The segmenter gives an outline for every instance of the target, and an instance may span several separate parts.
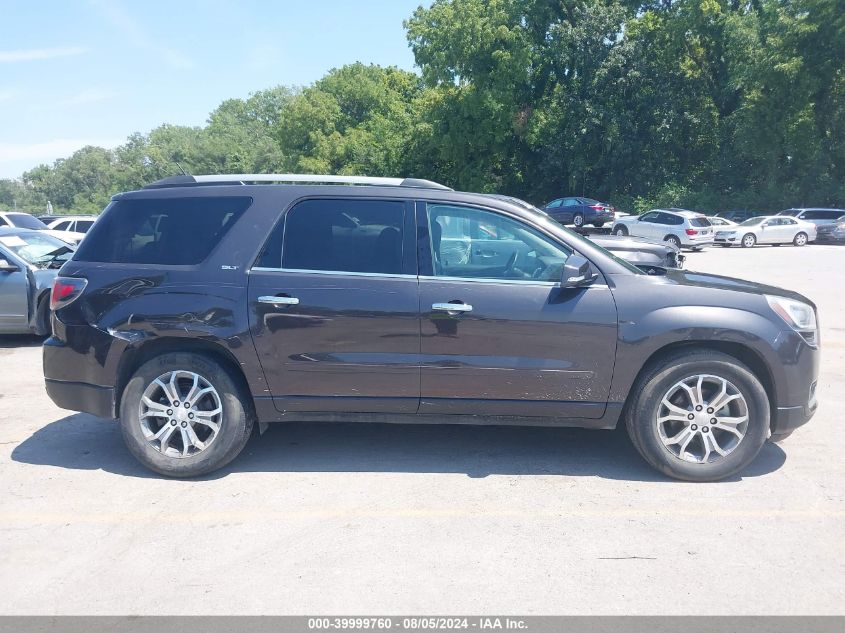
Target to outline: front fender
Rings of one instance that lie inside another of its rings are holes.
[[[756,355],[768,369],[773,386],[783,385],[786,381],[784,366],[788,359],[790,345],[785,344],[785,333],[770,320],[755,312],[734,308],[699,305],[666,306],[639,314],[620,314],[617,362],[611,386],[611,402],[624,402],[641,369],[662,350],[680,344],[699,343],[703,346],[724,343],[740,346]]]

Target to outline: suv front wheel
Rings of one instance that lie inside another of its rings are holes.
[[[128,448],[141,463],[159,474],[174,477],[187,477],[203,475],[226,465],[240,453],[249,438],[253,424],[253,415],[244,405],[248,397],[226,369],[210,357],[191,353],[167,353],[152,359],[141,366],[131,378],[121,398],[120,421],[123,438]]]
[[[731,476],[744,468],[754,459],[766,440],[770,419],[769,401],[761,383],[749,369],[733,357],[717,352],[700,350],[672,355],[653,366],[642,375],[633,389],[633,401],[629,403],[626,421],[628,432],[636,449],[653,467],[671,477],[691,481],[715,481]]]

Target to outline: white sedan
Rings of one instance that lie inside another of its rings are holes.
[[[759,216],[747,220],[738,225],[717,231],[715,235],[715,243],[725,247],[737,245],[747,248],[760,244],[767,244],[778,245],[791,243],[796,246],[803,246],[816,239],[816,225],[812,223],[787,216]]]

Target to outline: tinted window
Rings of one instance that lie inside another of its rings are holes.
[[[4,218],[0,217],[0,226],[8,226],[8,224]]]
[[[843,215],[843,211],[819,210],[811,210],[804,213],[799,217],[806,220],[834,220]]]
[[[563,265],[570,254],[569,250],[526,224],[494,212],[457,206],[429,204],[427,208],[433,267],[436,276],[488,279],[559,281]]]
[[[556,199],[546,205],[546,208],[555,208],[560,207],[563,201],[562,199]]]
[[[13,226],[20,228],[24,228],[37,230],[46,228],[45,224],[33,216],[23,213],[11,213],[6,216]]]
[[[705,218],[690,218],[690,225],[694,227],[706,227],[713,226],[709,219]]]
[[[577,206],[580,204],[578,200],[574,198],[568,198],[563,201],[563,206]]]
[[[86,233],[93,226],[94,222],[93,220],[81,220],[77,221],[75,229],[77,232],[81,232]]]
[[[77,261],[178,265],[192,265],[202,262],[251,203],[251,199],[244,197],[137,199],[116,201],[90,231],[73,258]]]
[[[277,234],[271,237],[256,265],[264,267],[278,267],[278,254],[281,249],[282,267],[286,269],[395,274],[402,274],[404,203],[400,201],[338,200],[307,200],[298,204],[286,214],[283,229],[283,245],[280,250]]]
[[[63,221],[58,223],[52,228],[55,230],[59,230],[61,231],[68,230],[70,226],[71,222],[69,221]]]
[[[645,222],[656,223],[658,220],[660,214],[657,212],[649,212],[640,217],[640,221]]]

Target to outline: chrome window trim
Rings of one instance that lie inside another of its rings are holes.
[[[342,276],[371,277],[410,279],[418,279],[417,275],[394,273],[352,272],[354,271],[335,271],[302,269],[293,269],[269,267],[252,267],[249,272],[278,272],[298,274],[312,274]]]
[[[327,275],[353,277],[372,277],[434,281],[481,283],[514,285],[531,285],[549,287],[560,287],[560,282],[544,281],[527,279],[523,280],[515,279],[475,278],[417,275],[362,272],[314,270],[304,269],[292,269],[265,267],[252,267],[249,272],[273,272],[282,273]],[[609,288],[608,284],[591,284],[582,288]]]

